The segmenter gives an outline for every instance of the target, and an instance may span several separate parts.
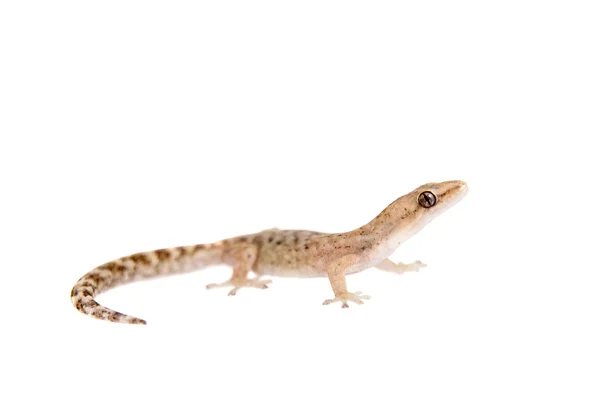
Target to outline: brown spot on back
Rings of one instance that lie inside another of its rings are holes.
[[[199,251],[205,249],[207,246],[203,244],[199,244],[194,247],[194,251]]]
[[[171,253],[166,249],[160,249],[154,251],[159,261],[165,261],[170,259],[171,257]]]
[[[179,253],[178,258],[181,258],[187,256],[191,254],[195,251],[195,248],[192,248],[188,246],[180,246],[182,247],[177,247],[177,250],[179,250]]]
[[[128,256],[130,257],[128,258],[138,264],[142,264],[147,265],[151,263],[151,261],[147,254],[143,253],[139,253]]]

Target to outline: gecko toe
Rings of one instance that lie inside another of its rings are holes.
[[[357,304],[365,304],[362,300],[366,300],[370,299],[370,296],[362,294],[362,292],[358,292],[352,293],[347,292],[338,295],[333,299],[324,300],[323,305],[327,305],[336,302],[342,302],[342,308],[349,308],[349,302],[353,302]]]

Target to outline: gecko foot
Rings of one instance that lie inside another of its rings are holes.
[[[404,263],[400,262],[396,263],[388,259],[384,260],[375,267],[378,269],[398,274],[402,274],[406,272],[418,272],[422,268],[426,267],[427,265],[418,260],[410,263]]]
[[[350,301],[359,304],[363,304],[363,299],[365,300],[370,299],[370,296],[362,294],[362,292],[356,292],[354,293],[346,292],[336,296],[334,297],[336,298],[325,300],[322,305],[327,305],[336,302],[342,302],[342,308],[349,308],[348,301]]]
[[[418,272],[421,268],[425,268],[427,265],[418,260],[411,263],[406,264],[404,263],[397,263],[397,265],[401,270],[402,272]]]
[[[209,284],[205,287],[208,289],[223,287],[228,287],[233,286],[233,289],[229,291],[228,296],[235,296],[238,290],[244,287],[251,287],[255,288],[264,289],[268,288],[268,284],[272,283],[272,280],[250,279],[244,279],[240,280],[229,280],[225,282]]]

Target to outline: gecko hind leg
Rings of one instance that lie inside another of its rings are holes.
[[[410,263],[404,263],[400,262],[396,263],[388,259],[384,259],[380,264],[376,265],[376,268],[382,270],[398,274],[402,274],[406,272],[419,272],[420,268],[425,268],[427,265],[418,260]]]
[[[269,284],[273,282],[271,280],[253,279],[233,279],[220,283],[213,283],[206,286],[207,289],[210,289],[224,287],[234,287],[228,293],[229,296],[233,296],[236,295],[238,290],[245,287],[250,287],[262,289],[267,289]]]
[[[251,244],[245,245],[238,245],[225,252],[223,261],[233,267],[233,273],[231,278],[227,281],[220,283],[215,283],[205,286],[208,289],[223,287],[234,287],[227,295],[232,296],[236,295],[238,290],[245,287],[250,287],[262,289],[266,289],[272,281],[257,278],[251,279],[247,276],[256,262],[258,252],[257,247]]]

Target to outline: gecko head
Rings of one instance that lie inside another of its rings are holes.
[[[398,222],[395,238],[399,242],[403,241],[421,229],[436,217],[451,207],[462,199],[468,193],[468,188],[465,182],[457,180],[434,183],[429,183],[421,186],[396,200],[393,204],[393,213],[396,217]]]
[[[468,188],[465,182],[457,180],[435,183],[430,183],[423,185],[416,189],[407,196],[406,202],[413,207],[410,207],[416,215],[427,216],[432,218],[440,214],[461,200],[468,193]]]

